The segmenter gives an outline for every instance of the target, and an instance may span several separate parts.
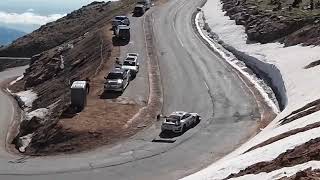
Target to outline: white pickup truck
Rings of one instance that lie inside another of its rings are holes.
[[[133,77],[137,76],[136,75],[139,71],[139,63],[138,56],[140,56],[136,53],[128,53],[127,56],[123,62],[122,67],[122,69],[129,70],[132,76]]]
[[[172,113],[167,117],[165,117],[165,119],[162,123],[161,128],[162,132],[171,131],[175,133],[182,133],[184,132],[192,126],[200,122],[201,118],[199,114],[195,113],[190,113],[182,111],[177,111]]]

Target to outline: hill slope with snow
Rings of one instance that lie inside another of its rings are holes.
[[[197,24],[201,34],[219,54],[232,64],[236,66],[235,59],[240,59],[251,66],[267,74],[276,89],[282,89],[282,92],[277,92],[280,98],[286,99],[282,112],[265,128],[261,132],[235,151],[203,170],[197,173],[184,178],[185,180],[214,179],[278,179],[282,178],[287,179],[316,176],[319,168],[320,146],[320,99],[320,79],[318,78],[320,54],[320,46],[308,46],[296,45],[287,47],[283,44],[277,42],[261,44],[252,42],[248,43],[248,37],[245,26],[237,25],[235,21],[226,16],[222,9],[224,5],[218,0],[209,0],[203,9],[203,13],[199,13],[197,17]],[[203,30],[206,21],[209,25],[209,30]],[[281,75],[274,75],[277,69]],[[303,173],[297,173],[300,171],[306,171]]]

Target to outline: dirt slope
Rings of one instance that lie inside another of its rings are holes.
[[[30,57],[37,54],[55,47],[66,42],[77,38],[81,36],[85,33],[89,31],[95,30],[102,27],[108,23],[114,15],[115,12],[122,14],[128,11],[131,7],[135,0],[121,0],[123,1],[107,2],[93,2],[86,6],[84,6],[80,9],[68,14],[64,17],[54,22],[51,22],[47,24],[42,26],[30,34],[20,38],[15,41],[8,47],[0,49],[0,57],[6,57],[10,56],[19,57]]]
[[[27,110],[27,113],[37,109],[50,107],[50,115],[42,119],[34,117],[29,121],[23,121],[19,128],[20,132],[13,140],[13,143],[18,144],[18,138],[34,132],[32,141],[27,149],[27,153],[32,154],[37,154],[40,149],[44,149],[52,142],[61,135],[63,128],[58,123],[62,114],[68,107],[70,103],[70,84],[75,80],[83,80],[87,78],[92,78],[100,72],[103,64],[109,63],[113,47],[112,42],[112,35],[110,32],[110,21],[112,17],[130,12],[136,0],[123,0],[118,2],[94,2],[84,7],[69,14],[61,19],[43,26],[34,32],[19,39],[10,46],[5,49],[0,50],[0,56],[30,56],[34,55],[31,60],[30,66],[26,71],[22,80],[10,87],[15,92],[23,91],[32,89],[39,96],[33,103],[31,109]],[[24,109],[25,105],[18,100],[20,107]],[[69,135],[64,137],[58,141],[68,140]],[[132,107],[134,113],[137,111],[136,107]],[[133,116],[129,112],[127,116]]]

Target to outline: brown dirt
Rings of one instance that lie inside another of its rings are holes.
[[[320,107],[320,100],[316,100],[316,101],[311,102],[295,111],[294,111],[284,118],[280,120],[281,124],[283,124],[288,123],[300,118],[307,116],[320,110],[319,105]],[[306,126],[305,127],[292,130],[279,135],[271,138],[251,148],[244,153],[251,151],[260,147],[262,147],[277,141],[295,134],[306,131],[311,129],[316,128],[320,126],[320,122],[317,122]]]
[[[310,168],[307,169],[302,171],[300,171],[294,175],[290,177],[284,177],[278,180],[319,180],[320,178],[320,171],[319,169],[313,170]]]
[[[282,125],[288,123],[289,123],[297,119],[307,116],[316,112],[320,110],[320,99],[319,99],[317,100],[316,100],[307,104],[301,108],[298,109],[294,111],[287,116],[280,120],[280,121]]]
[[[231,178],[238,177],[248,174],[257,174],[263,172],[269,172],[286,167],[290,167],[310,161],[314,160],[319,161],[320,159],[320,138],[316,138],[309,141],[301,145],[287,151],[279,155],[278,157],[271,161],[265,162],[260,162],[250,166],[243,170],[242,170],[238,173],[232,174],[225,179],[227,179]]]
[[[320,122],[317,122],[306,126],[305,127],[292,130],[279,135],[271,138],[251,148],[244,153],[246,153],[261,147],[268,145],[272,143],[280,140],[293,135],[297,134],[301,132],[308,131],[308,130],[320,127]]]
[[[133,135],[139,130],[151,124],[160,112],[162,103],[162,97],[161,84],[156,53],[150,44],[153,43],[153,37],[149,32],[147,35],[149,57],[151,62],[148,63],[150,86],[150,95],[148,105],[142,109],[138,104],[130,99],[119,98],[103,93],[103,86],[104,78],[107,73],[114,64],[115,57],[119,57],[119,47],[111,46],[112,35],[109,25],[71,41],[75,48],[59,51],[57,47],[42,53],[38,56],[33,57],[31,61],[31,66],[27,70],[24,79],[15,84],[12,88],[16,91],[26,90],[31,88],[38,93],[39,98],[33,103],[32,110],[47,106],[58,101],[59,102],[48,119],[45,119],[45,124],[35,127],[21,126],[17,138],[27,134],[30,128],[36,128],[32,141],[25,154],[30,155],[53,155],[63,153],[72,153],[89,150],[99,146],[106,145]],[[84,79],[91,76],[91,91],[88,97],[87,107],[81,113],[77,114],[70,112],[68,107],[70,103],[69,97],[70,93],[69,89],[70,81]],[[66,68],[61,70],[59,62],[60,55],[64,56]],[[101,57],[100,50],[103,52]]]
[[[52,137],[49,145],[37,150],[33,155],[42,155],[57,154],[62,152],[67,153],[72,153],[84,151],[112,143],[118,140],[131,136],[139,129],[130,127],[126,128],[122,128],[138,111],[141,107],[134,102],[128,99],[119,98],[115,99],[105,99],[102,97],[103,91],[103,84],[105,80],[104,77],[110,71],[114,64],[115,57],[119,57],[119,48],[114,46],[111,55],[106,62],[102,63],[102,67],[95,77],[90,81],[91,91],[89,95],[86,108],[81,112],[77,114],[63,113],[60,120],[54,129],[59,129],[59,133]],[[109,26],[104,28],[107,37],[111,38],[112,34]]]
[[[315,61],[311,63],[304,67],[304,69],[307,69],[318,66],[319,64],[320,66],[320,60],[316,60],[318,61]]]

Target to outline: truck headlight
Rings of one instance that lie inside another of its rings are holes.
[[[117,83],[122,84],[123,82],[123,80],[119,79],[117,82]]]
[[[180,126],[181,125],[180,121],[176,121],[175,124],[176,126]]]

